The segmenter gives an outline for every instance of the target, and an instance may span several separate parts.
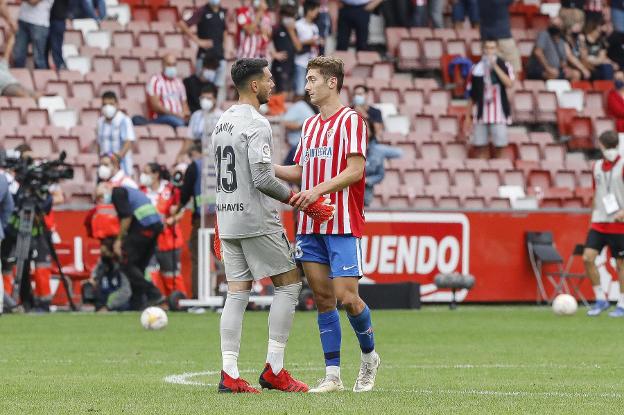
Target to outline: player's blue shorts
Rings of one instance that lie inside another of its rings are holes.
[[[309,235],[297,235],[296,239],[295,256],[296,260],[302,262],[312,262],[330,265],[330,278],[341,277],[360,277],[363,275],[361,246],[361,239],[350,234],[344,235],[330,235],[313,234]]]

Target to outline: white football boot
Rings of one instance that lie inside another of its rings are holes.
[[[333,375],[327,374],[325,378],[320,381],[319,385],[313,388],[308,391],[310,393],[325,393],[330,392],[343,391],[344,389],[343,383],[339,377]]]
[[[353,392],[367,392],[372,390],[374,386],[377,372],[380,365],[380,358],[378,354],[374,350],[371,357],[373,357],[369,363],[362,358],[360,368],[355,384],[353,388]]]

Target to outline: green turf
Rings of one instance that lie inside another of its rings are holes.
[[[420,311],[387,311],[374,313],[375,332],[382,363],[377,382],[377,391],[369,394],[340,393],[319,396],[270,392],[260,396],[220,395],[216,393],[220,363],[218,328],[219,316],[211,312],[204,315],[170,314],[170,325],[161,332],[149,332],[141,329],[137,313],[102,315],[81,314],[7,315],[0,318],[0,413],[118,414],[323,413],[389,414],[394,413],[469,413],[488,414],[511,413],[620,413],[624,407],[624,338],[623,321],[605,317],[589,319],[581,311],[573,317],[555,317],[548,308],[526,307],[462,307],[454,313],[443,307],[427,307]],[[315,313],[297,313],[287,352],[287,366],[295,376],[312,384],[323,375],[323,364]],[[265,358],[267,313],[250,311],[246,316],[240,360],[242,375],[255,384]],[[357,344],[347,320],[343,317],[343,380],[348,388],[352,387],[359,361]],[[167,375],[208,371],[215,373],[186,378],[200,385],[178,385],[164,382]]]

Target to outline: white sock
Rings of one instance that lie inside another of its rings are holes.
[[[266,362],[270,364],[273,372],[275,375],[279,374],[282,369],[284,365],[284,353],[286,344],[275,341],[276,340],[269,339],[268,344],[268,350]]]
[[[371,363],[374,361],[374,357],[376,353],[374,350],[369,353],[361,353],[361,360],[367,363]]]
[[[339,380],[340,378],[340,367],[338,366],[326,366],[326,375],[329,375],[337,377]]]
[[[233,352],[229,351],[222,352],[223,366],[223,371],[228,374],[231,378],[236,379],[240,377],[239,371],[237,365],[238,353]]]
[[[617,302],[617,307],[619,307],[624,308],[624,293],[620,293],[618,303]]]
[[[597,286],[593,286],[593,290],[595,295],[596,301],[606,301],[606,296],[601,286],[599,285],[595,285]]]

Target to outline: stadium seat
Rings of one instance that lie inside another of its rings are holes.
[[[581,199],[584,207],[590,206],[594,196],[594,191],[592,187],[577,187],[575,190],[575,196]]]
[[[437,131],[444,133],[448,133],[456,137],[460,135],[460,121],[458,117],[454,116],[450,116],[439,116],[437,123]]]
[[[438,69],[440,66],[440,62],[441,58],[445,53],[443,41],[441,39],[431,38],[427,38],[422,41],[423,60],[422,64],[425,69]]]
[[[546,81],[546,90],[550,92],[555,92],[559,98],[563,93],[571,90],[571,86],[569,81],[560,79],[550,79]]]
[[[64,45],[65,45],[69,44],[74,45],[79,48],[80,47],[84,45],[84,43],[82,31],[75,29],[69,29],[65,31],[64,38]]]
[[[43,127],[49,124],[49,118],[48,111],[44,109],[28,109],[26,113],[24,118],[24,122],[28,125]]]
[[[134,23],[135,22],[151,22],[152,20],[152,13],[150,7],[137,6],[132,8],[132,15],[133,25]]]
[[[78,115],[75,110],[71,109],[55,110],[51,117],[51,125],[68,129],[75,127],[78,123]]]
[[[453,142],[445,144],[445,154],[448,159],[464,160],[467,158],[467,148],[465,143],[461,142]]]
[[[85,40],[85,45],[92,47],[99,48],[103,50],[108,49],[111,45],[112,41],[111,40],[111,32],[104,30],[99,30],[95,31],[91,31],[86,33]]]
[[[417,39],[402,39],[399,44],[398,51],[398,68],[401,70],[410,70],[419,69],[422,67],[421,62],[421,56],[420,45]]]
[[[503,173],[503,177],[502,184],[509,186],[518,186],[524,189],[525,183],[523,172],[519,170],[508,170]]]
[[[565,153],[564,149],[561,145],[552,143],[546,146],[543,149],[544,160],[550,162],[556,162],[563,163],[565,158]]]
[[[431,160],[439,161],[443,158],[442,147],[440,143],[434,142],[428,142],[420,144],[420,158]]]
[[[564,188],[575,189],[576,185],[576,181],[575,174],[573,171],[564,170],[560,170],[555,173],[553,183],[554,187]]]
[[[389,56],[397,56],[397,49],[401,39],[409,37],[409,30],[405,28],[399,27],[388,27],[385,29],[386,39],[386,46]]]
[[[556,94],[554,92],[540,91],[537,95],[536,101],[537,105],[536,120],[539,122],[551,123],[557,121],[557,113],[558,103]]]
[[[486,206],[486,201],[484,197],[480,196],[470,196],[465,198],[463,204],[463,208],[468,209],[484,209]]]
[[[116,47],[121,48],[131,49],[135,46],[135,42],[134,35],[132,31],[126,30],[128,31],[116,31],[112,33],[112,45]]]
[[[53,137],[49,136],[41,135],[37,135],[30,138],[29,143],[32,149],[35,154],[46,155],[50,156],[56,153],[56,149],[54,144]]]
[[[424,170],[420,169],[410,169],[405,171],[403,175],[405,184],[415,189],[424,189],[426,182],[426,176]]]
[[[558,94],[558,104],[560,108],[573,108],[579,112],[583,111],[584,105],[584,92],[581,90],[571,90],[569,91],[564,91]]]
[[[84,75],[85,75],[91,71],[91,61],[90,57],[84,56],[71,56],[73,57],[68,57],[64,60],[68,69],[73,71],[77,71]]]
[[[437,203],[437,207],[443,209],[459,209],[460,207],[461,201],[460,203],[460,198],[455,196],[443,196],[441,197],[440,197]]]
[[[518,148],[520,159],[528,161],[534,161],[538,162],[541,158],[539,147],[539,145],[530,143],[520,144]]]
[[[529,192],[533,189],[539,188],[542,192],[551,187],[551,181],[550,172],[543,170],[534,170],[529,173],[527,177],[528,177],[527,182],[527,188]]]
[[[66,81],[48,81],[45,88],[46,93],[52,95],[57,95],[66,98],[72,95],[69,88],[69,83]]]
[[[93,19],[86,18],[88,19],[72,19],[72,29],[81,31],[84,39],[87,33],[93,31],[98,31],[99,29],[98,23]]]
[[[593,121],[593,130],[596,138],[600,136],[603,132],[608,131],[616,131],[614,119],[610,118],[599,118]]]
[[[607,80],[595,80],[597,81],[593,81],[593,89],[597,91],[600,91],[604,93],[608,92],[614,88],[614,84],[613,81]]]
[[[513,96],[512,101],[513,113],[513,117],[516,122],[521,122],[532,123],[536,121],[535,112],[535,104],[534,100],[533,95],[530,91],[517,91]]]
[[[385,117],[384,120],[386,131],[390,132],[403,134],[406,135],[410,130],[410,122],[408,117],[401,115],[396,115],[394,116]]]
[[[80,141],[78,137],[70,135],[66,135],[64,136],[59,136],[56,140],[56,145],[59,151],[65,151],[68,157],[74,158],[78,156],[81,152]]]
[[[577,150],[590,149],[594,148],[593,133],[593,127],[591,118],[579,116],[576,116],[572,118],[570,126],[570,140],[566,142],[566,144],[569,150]]]
[[[111,74],[117,71],[116,70],[114,60],[111,56],[107,55],[97,55],[92,58],[92,65],[98,72]]]
[[[158,7],[155,13],[156,20],[161,22],[165,22],[176,23],[179,19],[178,11],[176,7],[166,6]]]
[[[414,39],[423,40],[426,38],[430,38],[434,37],[432,29],[423,27],[412,27],[414,28],[410,28],[410,32],[409,37]]]

